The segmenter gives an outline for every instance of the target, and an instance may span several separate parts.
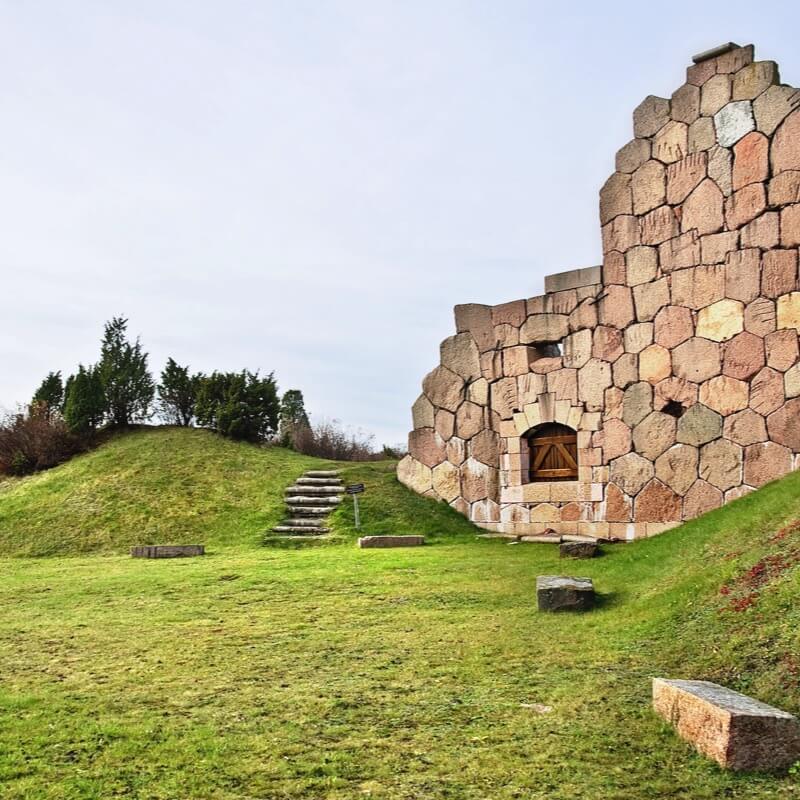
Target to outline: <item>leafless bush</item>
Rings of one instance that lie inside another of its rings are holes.
[[[46,404],[34,404],[24,410],[9,414],[0,423],[0,473],[8,475],[22,475],[52,467],[67,460],[77,453],[86,449],[88,443],[70,432],[60,415],[48,412]]]
[[[354,432],[343,429],[339,420],[325,421],[312,425],[295,427],[292,433],[292,448],[303,454],[331,460],[356,461],[369,461],[384,457],[379,453],[375,453],[373,447],[373,437],[367,436],[360,431]]]

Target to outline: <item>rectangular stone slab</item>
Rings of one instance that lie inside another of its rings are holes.
[[[420,535],[378,535],[374,536],[367,536],[359,538],[358,543],[360,548],[388,548],[418,546],[424,545],[424,537]]]
[[[199,556],[204,555],[204,545],[146,545],[144,546],[135,546],[131,548],[131,556],[135,558],[170,558]]]
[[[595,594],[592,580],[588,578],[583,578],[559,576],[538,576],[536,585],[537,591],[537,602],[539,611],[588,611],[594,606]]]
[[[592,285],[601,283],[602,268],[599,266],[591,267],[573,270],[546,276],[544,280],[545,288],[545,293],[548,294],[560,291]]]
[[[654,710],[674,727],[679,736],[692,743],[699,752],[714,760],[722,767],[733,770],[781,770],[787,768],[800,758],[800,721],[791,714],[712,682],[655,678],[652,685]]]

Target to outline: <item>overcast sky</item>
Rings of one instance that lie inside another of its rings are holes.
[[[758,58],[778,60],[784,81],[799,84],[798,3],[543,3],[512,0],[328,1],[50,2],[0,0],[0,407],[27,400],[45,373],[95,361],[104,319],[126,314],[159,372],[168,355],[199,370],[274,369],[281,389],[302,388],[311,412],[375,434],[377,444],[404,440],[422,377],[437,363],[439,341],[453,332],[452,305],[464,302],[495,303],[542,293],[544,275],[601,261],[596,192],[613,169],[613,153],[631,138],[631,111],[646,94],[670,95],[681,83],[692,54],[729,40],[756,44]]]

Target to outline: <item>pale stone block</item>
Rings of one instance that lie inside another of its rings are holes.
[[[522,501],[528,503],[535,503],[548,502],[551,498],[550,490],[552,484],[548,482],[535,482],[526,484],[521,487],[522,491]]]
[[[725,342],[744,330],[744,304],[736,300],[725,299],[699,310],[696,330],[697,336],[717,342]]]
[[[793,328],[800,331],[800,292],[793,292],[777,298],[777,325],[778,329],[784,329]]]
[[[755,129],[755,120],[753,116],[752,103],[748,100],[730,102],[714,115],[714,121],[718,144],[723,147],[731,147],[749,132]]]

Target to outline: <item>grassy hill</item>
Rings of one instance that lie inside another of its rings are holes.
[[[348,466],[347,480],[365,481],[365,531],[433,532],[434,546],[412,550],[360,551],[352,544],[352,513],[347,505],[334,518],[337,546],[290,550],[261,547],[260,532],[277,517],[283,485],[309,465],[308,458],[231,444],[199,432],[147,431],[124,438],[51,473],[8,485],[0,494],[0,543],[14,552],[70,552],[69,557],[0,559],[0,795],[17,800],[76,798],[391,798],[607,800],[647,797],[687,800],[800,797],[796,775],[729,775],[696,754],[652,714],[648,701],[652,675],[712,679],[800,713],[800,472],[652,541],[608,547],[602,559],[565,565],[553,547],[476,540],[471,525],[442,505],[408,493],[393,479],[391,463]],[[213,544],[206,558],[158,562],[132,560],[121,553],[144,522],[171,510],[174,527]],[[593,577],[604,602],[587,615],[541,615],[535,611],[535,576],[566,571]],[[85,530],[98,552],[81,554]]]

